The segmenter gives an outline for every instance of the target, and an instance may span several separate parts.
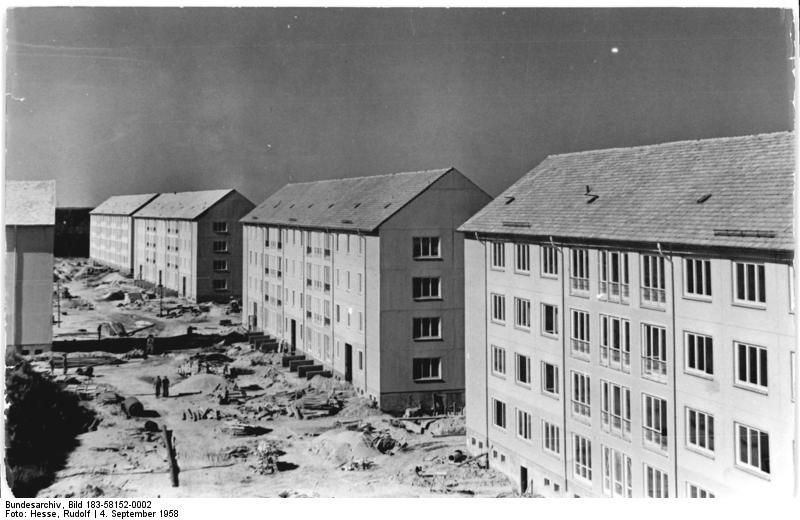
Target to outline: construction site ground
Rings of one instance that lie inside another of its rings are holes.
[[[428,427],[421,434],[407,430],[403,422],[379,411],[343,381],[317,376],[309,381],[281,366],[281,354],[256,352],[245,342],[206,348],[160,352],[145,359],[96,352],[71,354],[67,379],[56,362],[55,374],[70,389],[80,392],[98,416],[90,431],[81,434],[64,467],[55,476],[53,484],[37,493],[39,497],[329,497],[512,496],[514,487],[501,473],[484,467],[486,458],[453,462],[448,458],[465,447],[462,416],[420,422]],[[217,333],[225,333],[218,320],[232,319],[230,330],[235,329],[240,316],[225,314],[224,306],[212,306],[211,312],[198,315],[191,313],[169,319],[160,318],[153,302],[131,308],[116,301],[97,300],[98,293],[107,294],[102,277],[118,280],[116,273],[85,277],[63,277],[70,293],[92,304],[71,306],[56,331],[81,334],[80,329],[96,332],[98,323],[111,320],[126,323],[126,330],[148,321],[155,325],[139,334],[153,333],[158,336],[182,335],[189,324]],[[179,486],[172,487],[166,444],[161,431],[146,431],[152,427],[172,429],[179,474]],[[335,398],[338,406],[302,413],[296,410],[302,393],[309,402]],[[145,413],[128,416],[118,400],[134,397],[142,404]],[[154,396],[154,379],[167,376],[171,382],[169,398]],[[391,449],[380,450],[368,441],[382,435],[390,440]],[[34,365],[43,372],[51,371],[47,354],[35,357]],[[198,356],[223,359],[223,363],[197,365]],[[75,373],[78,366],[94,365],[91,378]],[[267,452],[277,471],[265,472]],[[59,260],[62,270],[75,269],[71,261]],[[229,389],[231,402],[221,399]]]

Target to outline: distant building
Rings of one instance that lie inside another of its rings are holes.
[[[242,275],[242,230],[239,220],[253,208],[254,204],[233,189],[173,193],[162,193],[133,214],[134,237],[134,279],[156,287],[162,283],[166,292],[198,301],[225,301],[240,295]]]
[[[54,181],[5,181],[5,231],[6,247],[5,270],[6,345],[23,354],[34,354],[50,349],[52,344],[53,250],[56,193]]]
[[[56,208],[54,252],[55,257],[88,257],[90,252],[90,213],[93,208],[70,207]]]
[[[375,399],[384,410],[400,410],[414,405],[447,407],[463,407],[464,372],[463,323],[463,237],[455,232],[457,226],[489,201],[489,196],[454,168],[438,170],[285,185],[243,219],[245,244],[243,301],[251,329],[260,330],[284,341],[355,386],[358,391]]]
[[[134,239],[133,214],[155,198],[158,194],[114,195],[102,203],[90,212],[91,231],[90,236],[90,258],[98,262],[109,266],[127,274],[133,274]]]
[[[574,153],[550,156],[459,228],[465,233],[467,441],[471,453],[488,453],[490,464],[518,482],[521,489],[548,496],[678,497],[791,496],[797,468],[793,462],[797,389],[797,339],[795,333],[793,209],[794,134],[779,133]]]

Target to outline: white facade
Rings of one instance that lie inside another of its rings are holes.
[[[125,215],[112,215],[92,214],[90,218],[90,258],[96,261],[127,273],[131,273],[133,246],[133,234],[132,217]]]

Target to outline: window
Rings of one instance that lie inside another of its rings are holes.
[[[358,294],[361,294],[362,292],[362,275],[363,274],[359,273],[357,275],[357,282]],[[327,279],[327,274],[326,276],[326,281]],[[326,270],[328,269],[326,266]]]
[[[589,286],[589,267],[588,250],[582,249],[571,249],[570,278],[570,286],[571,294],[582,296],[588,296]]]
[[[607,301],[619,303],[627,303],[629,299],[628,253],[600,250],[599,255],[599,298]]]
[[[630,370],[630,322],[624,319],[605,315],[600,315],[600,350],[601,364],[619,370],[627,372]]]
[[[643,433],[645,445],[657,448],[663,451],[667,450],[667,438],[668,433],[667,426],[667,405],[666,400],[643,393],[643,407],[644,411],[643,424]]]
[[[517,409],[517,436],[523,439],[527,440],[531,440],[532,436],[532,419],[530,414],[522,410]]]
[[[424,317],[422,318],[413,318],[413,339],[418,340],[441,339],[441,319],[438,317]]]
[[[795,271],[793,266],[789,266],[789,273],[788,277],[789,285],[789,307],[790,313],[795,313]]]
[[[358,351],[358,366],[359,370],[363,370],[364,366],[364,358],[363,351]],[[414,360],[414,367],[416,370],[416,360]]]
[[[216,272],[227,272],[229,269],[227,260],[213,260],[213,270]]]
[[[668,477],[667,473],[646,464],[644,465],[645,475],[645,495],[650,498],[668,498]]]
[[[227,280],[225,279],[214,279],[213,282],[213,289],[217,291],[227,290],[228,289]]]
[[[492,298],[492,320],[498,322],[505,323],[505,296],[503,295],[493,293],[491,296]]]
[[[574,464],[573,468],[574,476],[591,484],[592,476],[592,466],[591,441],[582,436],[573,433],[573,456]]]
[[[506,427],[506,404],[501,401],[496,399],[492,399],[493,403],[493,424],[498,427],[505,429]]]
[[[491,268],[495,269],[504,270],[505,266],[505,244],[500,242],[493,242],[491,245]]]
[[[413,298],[417,300],[432,299],[441,299],[441,286],[440,278],[415,278],[413,280]],[[348,273],[348,289],[349,287],[349,271]]]
[[[743,386],[754,388],[760,390],[766,390],[768,386],[767,357],[767,350],[763,347],[736,342],[735,344],[736,354],[736,383]]]
[[[643,304],[659,308],[663,308],[666,300],[665,263],[664,257],[651,255],[642,255],[642,278],[641,295]]]
[[[687,445],[691,448],[706,453],[713,453],[715,449],[714,442],[714,418],[712,415],[689,408],[686,408]]]
[[[530,272],[530,246],[527,244],[515,244],[516,259],[515,266],[515,271],[526,274]]]
[[[797,383],[796,374],[796,352],[790,352],[790,378],[791,390],[790,394],[792,403],[796,400],[796,387]]]
[[[224,253],[228,252],[228,242],[224,240],[220,240],[222,241],[213,241],[213,252],[216,253]]]
[[[632,466],[630,457],[620,451],[604,446],[602,447],[603,457],[602,461],[603,477],[603,490],[605,494],[617,497],[632,497]]]
[[[440,242],[439,237],[413,237],[413,259],[437,259],[441,258],[440,251]]]
[[[519,354],[515,354],[515,367],[516,381],[529,386],[531,382],[531,359],[527,356]]]
[[[601,381],[601,422],[603,430],[620,436],[629,440],[631,431],[630,410],[630,389],[607,381]]]
[[[687,372],[705,376],[713,375],[714,371],[713,364],[713,342],[712,337],[690,332],[685,332],[684,336],[685,356],[685,366]]]
[[[551,246],[541,246],[541,275],[544,277],[558,277],[558,248]]]
[[[541,318],[542,334],[553,336],[558,336],[558,307],[554,305],[542,303],[542,320]]]
[[[358,313],[358,329],[359,331],[363,331],[363,314],[360,310]]]
[[[516,326],[529,329],[531,325],[530,309],[531,305],[529,300],[514,297],[515,311],[515,324]]]
[[[543,428],[543,447],[545,451],[555,455],[560,455],[560,428],[557,426],[545,421],[542,422]]]
[[[503,348],[493,345],[491,346],[492,358],[492,371],[497,374],[506,375],[506,352]]]
[[[740,303],[761,305],[765,304],[765,271],[764,264],[760,264],[739,262],[734,262],[734,267],[735,271],[734,282],[735,287],[734,294],[734,301]]]
[[[571,352],[579,357],[588,357],[590,353],[590,340],[589,313],[583,311],[572,309],[571,312]]]
[[[591,414],[591,404],[590,377],[588,374],[572,371],[572,415],[578,418],[590,418]]]
[[[694,484],[687,482],[687,494],[689,498],[715,498],[714,494]]]
[[[340,323],[341,321],[341,309],[339,304],[338,303],[335,307],[335,315],[336,323]]]
[[[686,258],[684,261],[684,292],[686,296],[695,298],[708,299],[710,300],[712,295],[711,284],[711,266],[709,260]]]
[[[667,372],[667,355],[666,332],[665,328],[647,324],[642,324],[642,372],[643,376],[660,381],[665,381]]]
[[[437,380],[441,379],[441,362],[440,358],[413,358],[413,378],[416,381],[431,380]]]
[[[213,232],[218,233],[227,233],[228,231],[228,223],[226,222],[212,222]]]
[[[558,366],[544,362],[542,364],[542,390],[545,394],[549,394],[557,397],[559,393],[559,385]]]
[[[751,427],[737,423],[735,423],[736,431],[736,464],[747,468],[756,470],[762,473],[769,474],[770,470],[769,445],[769,436],[767,433]]]

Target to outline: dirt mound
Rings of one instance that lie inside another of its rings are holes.
[[[208,393],[212,392],[215,388],[225,386],[226,381],[224,377],[213,374],[196,374],[177,384],[173,387],[172,391],[176,393],[190,392],[193,393],[197,392]]]
[[[379,415],[383,415],[379,408],[375,407],[372,401],[366,398],[360,397],[356,397],[348,400],[338,416],[344,418],[361,418]]]
[[[449,417],[438,420],[431,424],[428,430],[433,436],[466,435],[466,431],[465,418],[462,416],[455,416],[453,417]]]
[[[309,449],[310,452],[325,461],[337,466],[347,463],[354,459],[374,458],[378,453],[364,443],[361,432],[345,430],[332,430],[317,437],[314,443]]]

